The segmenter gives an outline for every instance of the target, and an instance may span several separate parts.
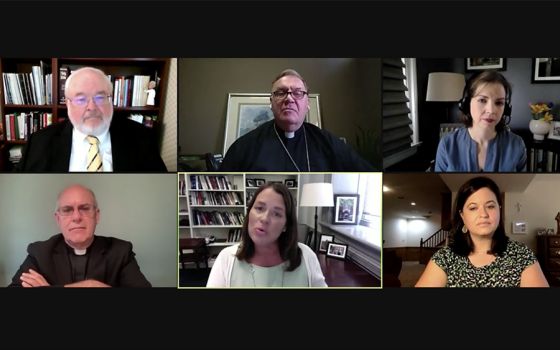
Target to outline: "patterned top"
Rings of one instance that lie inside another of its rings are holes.
[[[525,268],[531,265],[537,261],[535,254],[525,244],[515,241],[509,240],[503,256],[497,256],[493,262],[487,265],[479,267],[475,267],[468,258],[460,256],[455,253],[448,247],[442,248],[433,255],[432,259],[438,266],[444,270],[447,275],[447,287],[520,287],[521,275]]]

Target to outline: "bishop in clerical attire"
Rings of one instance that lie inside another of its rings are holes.
[[[308,89],[307,85],[299,73],[291,69],[286,69],[273,82],[270,100],[274,118],[238,139],[228,149],[221,166],[220,171],[243,171],[270,172],[274,171],[321,172],[351,172],[374,171],[373,166],[362,158],[351,148],[339,139],[327,131],[319,128],[312,124],[304,122],[305,116],[309,110]]]

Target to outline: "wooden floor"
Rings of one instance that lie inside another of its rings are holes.
[[[331,287],[381,287],[381,281],[350,260],[342,260],[331,258],[327,258],[325,254],[318,254],[319,261],[328,286]]]

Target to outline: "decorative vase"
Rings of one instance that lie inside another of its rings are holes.
[[[542,120],[531,120],[529,126],[530,131],[533,133],[533,136],[535,140],[544,140],[545,135],[548,134],[550,129],[551,125],[549,122]]]

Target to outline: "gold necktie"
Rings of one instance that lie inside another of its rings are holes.
[[[94,136],[87,136],[87,139],[91,146],[90,146],[87,157],[87,172],[99,172],[103,171],[101,155],[99,151],[99,140]]]

